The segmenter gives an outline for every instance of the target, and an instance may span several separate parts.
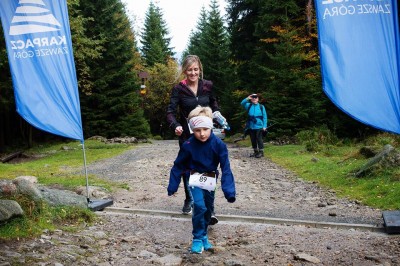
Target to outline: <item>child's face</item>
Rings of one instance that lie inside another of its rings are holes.
[[[195,138],[200,141],[203,142],[207,141],[210,136],[211,132],[211,129],[209,128],[195,128],[193,131]]]

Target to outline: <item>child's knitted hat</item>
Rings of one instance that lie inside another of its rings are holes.
[[[196,128],[208,128],[212,129],[213,127],[213,122],[211,118],[206,116],[198,116],[191,118],[189,121],[189,125],[191,129],[192,130],[194,130]]]

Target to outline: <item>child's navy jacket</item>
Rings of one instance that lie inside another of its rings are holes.
[[[191,170],[201,173],[217,171],[218,165],[220,165],[222,173],[221,178],[221,187],[225,197],[228,200],[236,197],[235,184],[233,175],[230,166],[226,144],[212,133],[211,133],[210,137],[205,143],[198,140],[192,135],[188,140],[184,142],[175,161],[170,173],[170,178],[168,188],[168,195],[171,195],[177,192],[183,173],[188,176]]]

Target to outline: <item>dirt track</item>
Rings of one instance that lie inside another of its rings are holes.
[[[178,151],[177,141],[156,141],[151,144],[144,144],[117,157],[88,166],[88,172],[109,179],[126,183],[131,189],[113,192],[114,201],[113,208],[123,208],[127,213],[120,214],[106,210],[100,214],[103,221],[76,234],[64,232],[48,233],[40,239],[22,243],[16,250],[32,251],[33,243],[50,242],[43,254],[49,264],[37,265],[52,265],[56,262],[66,265],[260,265],[400,265],[400,236],[354,229],[314,228],[303,224],[291,225],[283,223],[276,225],[247,222],[222,221],[210,229],[209,238],[216,248],[200,255],[190,254],[191,230],[190,216],[179,215],[182,206],[184,193],[181,187],[176,197],[168,197],[166,191],[169,171]],[[222,191],[218,189],[216,200],[216,213],[221,216],[244,216],[311,221],[323,223],[339,223],[362,224],[370,226],[382,226],[382,212],[344,199],[338,199],[334,192],[321,189],[314,184],[303,181],[266,159],[249,158],[250,149],[229,146],[231,165],[236,181],[237,201],[231,205],[224,199]],[[170,217],[157,216],[157,211],[167,211],[175,214]],[[137,215],[135,209],[145,209],[149,215]],[[71,245],[77,247],[79,253]]]

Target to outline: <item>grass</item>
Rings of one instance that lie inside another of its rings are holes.
[[[0,179],[13,179],[19,176],[36,176],[40,184],[45,185],[56,185],[68,189],[73,189],[77,187],[86,185],[86,178],[84,174],[84,167],[82,145],[78,141],[41,145],[23,152],[31,158],[15,164],[7,163],[0,164]],[[10,220],[5,223],[0,225],[0,239],[22,238],[35,236],[41,234],[44,229],[52,230],[59,228],[66,230],[73,230],[83,223],[92,223],[95,219],[95,214],[88,209],[66,206],[51,207],[42,202],[36,202],[23,196],[16,195],[3,198],[17,201],[24,211],[24,216]],[[86,140],[85,147],[87,164],[107,158],[116,156],[127,150],[132,149],[132,145],[124,144],[108,144],[95,140]],[[89,175],[89,185],[100,186],[112,191],[116,187],[125,187],[126,185],[109,181]]]
[[[13,179],[19,176],[36,176],[41,184],[48,185],[56,184],[68,188],[74,188],[78,186],[86,184],[86,178],[84,174],[84,164],[82,146],[80,142],[74,141],[70,141],[72,142],[43,145],[38,146],[32,149],[25,151],[24,154],[37,159],[27,161],[22,163],[12,164],[0,164],[0,179]],[[127,144],[108,144],[95,140],[87,140],[85,143],[85,148],[87,164],[100,160],[118,155],[127,150],[133,147]],[[112,185],[108,181],[89,175],[90,185],[98,185],[110,189]]]
[[[6,240],[11,239],[27,238],[39,235],[43,232],[44,229],[52,231],[56,229],[61,229],[65,231],[72,231],[77,229],[84,224],[90,224],[97,219],[96,218],[95,214],[88,209],[84,209],[75,207],[67,206],[50,207],[43,202],[36,203],[26,198],[22,200],[20,196],[17,200],[23,209],[24,211],[24,215],[7,221],[0,226],[0,239]]]
[[[375,139],[366,140],[366,144],[330,145],[321,145],[318,152],[313,152],[307,151],[307,145],[287,145],[279,146],[268,144],[265,147],[265,156],[277,164],[293,172],[301,179],[316,183],[320,186],[325,188],[334,190],[339,197],[347,198],[351,200],[355,200],[371,207],[386,210],[391,210],[400,209],[400,168],[386,169],[376,169],[368,175],[360,178],[355,177],[354,173],[369,160],[360,155],[359,150],[363,145],[375,145],[382,148],[384,144],[398,145],[398,137],[389,136],[386,134]],[[239,142],[238,145],[252,147],[249,138]]]

